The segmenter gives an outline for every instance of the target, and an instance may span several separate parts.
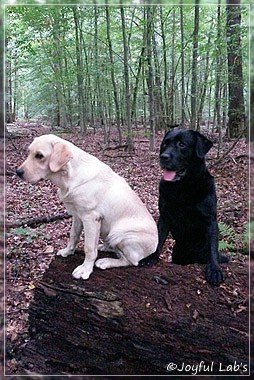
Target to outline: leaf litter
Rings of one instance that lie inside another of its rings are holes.
[[[7,373],[14,374],[18,367],[17,360],[19,352],[29,339],[28,330],[28,309],[33,296],[34,289],[57,251],[65,246],[67,242],[71,224],[71,219],[66,219],[39,225],[35,228],[24,227],[19,230],[15,227],[9,228],[19,222],[39,217],[56,215],[67,212],[56,195],[57,189],[50,181],[42,181],[35,185],[28,184],[20,180],[15,174],[15,169],[25,160],[27,148],[35,136],[45,133],[44,129],[38,126],[36,134],[34,127],[31,134],[14,139],[14,144],[9,138],[6,142],[6,186],[5,190],[6,202],[6,286],[5,290],[7,323],[6,329]],[[234,278],[235,288],[225,282],[220,288],[224,296],[220,297],[219,302],[227,303],[230,309],[235,315],[247,312],[247,277],[240,278],[245,273],[248,262],[247,256],[238,253],[246,251],[246,243],[243,238],[247,223],[248,205],[248,163],[246,143],[244,139],[239,142],[225,159],[218,164],[212,165],[216,160],[217,151],[216,146],[208,153],[207,162],[212,166],[210,170],[216,181],[218,202],[218,220],[233,227],[238,239],[234,243],[235,249],[231,256],[231,262],[237,263],[238,273],[232,273],[229,263],[227,270],[227,276]],[[164,132],[158,132],[156,139],[156,148],[155,152],[149,152],[149,141],[142,130],[136,129],[134,140],[135,151],[132,155],[121,149],[106,150],[102,148],[103,135],[100,129],[95,134],[90,131],[83,137],[78,132],[69,133],[53,132],[66,139],[108,164],[112,169],[125,178],[134,191],[139,195],[156,221],[159,217],[158,206],[158,185],[162,174],[158,160],[160,143]],[[161,257],[167,266],[171,259],[170,255],[174,240],[169,236]],[[202,286],[205,282],[203,271],[200,266],[195,264],[196,276],[194,280],[200,282],[200,287],[198,297],[206,297],[202,292]],[[193,319],[200,318],[200,311],[190,301],[187,293],[185,298],[182,302],[185,308],[193,308]],[[165,301],[167,308],[171,310],[173,306],[174,294],[170,293],[169,299]],[[112,132],[110,145],[115,147],[117,139],[116,132]],[[225,150],[231,145],[233,141],[224,141]],[[82,250],[83,240],[83,235],[77,248]],[[210,134],[211,140],[216,141],[216,134]],[[236,327],[242,331],[243,326]],[[190,285],[193,279],[189,277]],[[173,283],[172,292],[176,286]]]

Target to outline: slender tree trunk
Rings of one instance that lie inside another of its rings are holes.
[[[63,74],[62,65],[62,54],[63,56],[62,48],[60,32],[59,16],[58,13],[55,13],[53,19],[53,26],[52,30],[54,42],[53,60],[54,66],[55,80],[56,90],[56,94],[58,105],[58,122],[60,126],[65,128],[69,126],[68,125],[66,110],[66,104],[64,94],[63,83],[62,72]]]
[[[211,38],[211,34],[213,26],[211,23],[211,28],[209,33],[206,51],[206,57],[204,71],[204,76],[203,83],[201,87],[200,99],[198,112],[197,121],[197,127],[196,125],[197,130],[200,130],[200,125],[202,121],[202,117],[206,96],[208,82],[209,72],[209,67],[210,51],[209,46],[210,48]]]
[[[12,117],[12,74],[11,76],[12,70],[12,64],[11,57],[7,60],[6,58],[6,71],[5,84],[7,96],[6,97],[6,119],[7,123],[11,123],[13,122]]]
[[[181,35],[181,123],[184,128],[185,122],[185,64],[184,45],[184,25],[183,6],[183,0],[180,7],[180,15]]]
[[[119,145],[123,144],[122,143],[122,137],[120,125],[120,108],[118,99],[117,86],[115,78],[114,65],[113,54],[111,38],[110,33],[110,17],[109,13],[108,0],[106,2],[106,10],[107,30],[107,38],[109,50],[110,66],[111,79],[113,88],[114,100],[115,107],[116,113],[116,121],[119,139]]]
[[[124,57],[124,67],[125,89],[126,110],[127,126],[127,137],[128,153],[133,152],[134,149],[132,135],[131,114],[131,101],[130,84],[129,77],[128,56],[128,46],[126,33],[125,22],[125,18],[124,9],[121,2],[120,11],[121,11],[122,33],[123,37]]]
[[[150,150],[154,150],[155,148],[155,121],[154,98],[154,79],[152,59],[152,41],[153,15],[151,9],[151,7],[147,6],[146,10],[147,20],[146,27],[147,25],[146,36],[147,61],[148,67],[148,86],[149,102],[150,124]]]
[[[192,67],[192,73],[191,92],[191,127],[192,129],[196,129],[197,121],[197,72],[198,46],[199,24],[199,0],[195,0],[195,19],[194,23],[193,42],[193,46]]]
[[[146,69],[144,64],[142,67],[142,81],[143,99],[143,121],[145,129],[145,133],[147,133],[147,98],[146,81]],[[146,42],[143,43],[146,44]]]
[[[221,112],[220,108],[221,100],[221,76],[222,68],[221,47],[221,1],[219,0],[218,8],[217,13],[217,41],[216,45],[217,49],[216,59],[215,82],[215,107],[214,112],[216,123],[216,125],[218,132],[221,128]]]
[[[154,62],[155,81],[154,92],[154,102],[155,124],[155,131],[160,125],[160,127],[165,125],[164,110],[163,98],[162,93],[162,87],[161,76],[159,60],[159,56],[157,50],[157,46],[154,27],[152,27],[152,43]],[[151,7],[152,15],[152,20],[154,20],[154,15],[155,9]]]
[[[81,133],[85,133],[84,112],[84,103],[83,82],[83,66],[82,57],[81,46],[80,41],[81,39],[79,35],[80,26],[79,25],[80,21],[79,18],[79,14],[76,6],[72,7],[73,14],[75,27],[76,54],[77,68],[77,75],[78,93],[79,113],[80,125],[80,129]]]
[[[160,20],[161,32],[163,57],[164,73],[163,91],[164,101],[164,124],[168,125],[169,119],[169,110],[168,89],[168,67],[167,56],[166,35],[164,25],[163,12],[163,8],[164,7],[160,6]]]
[[[171,89],[170,93],[170,97],[169,99],[170,103],[169,108],[170,106],[170,124],[172,125],[174,124],[175,114],[174,106],[175,98],[175,9],[173,9],[172,12],[172,36],[171,55],[171,78],[170,89]]]
[[[96,118],[97,120],[103,128],[103,130],[104,130],[106,122],[104,113],[103,109],[102,98],[102,89],[101,85],[102,69],[99,64],[98,38],[98,16],[100,8],[96,6],[94,6],[94,51],[95,49],[94,56],[94,61],[96,73],[95,82],[95,99],[96,107],[95,105],[96,113]],[[106,139],[106,135],[104,132],[104,143],[107,143]]]
[[[139,85],[142,68],[144,64],[145,49],[144,44],[141,49],[141,54],[140,52],[138,67],[136,76],[135,85],[133,90],[133,94],[132,107],[131,106],[132,112],[131,110],[132,119],[134,116],[135,110],[136,108],[138,92]]]
[[[245,111],[243,91],[243,78],[242,63],[241,40],[240,32],[241,28],[241,15],[240,0],[227,0],[227,40],[228,62],[228,93],[229,97],[228,118],[228,124],[227,133],[230,138],[237,137],[245,128]]]

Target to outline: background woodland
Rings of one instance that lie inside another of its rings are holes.
[[[6,41],[7,45],[6,64],[6,112],[7,122],[12,122],[19,118],[28,120],[36,118],[42,123],[48,123],[70,129],[77,126],[82,134],[89,128],[102,128],[104,132],[104,143],[108,143],[112,127],[117,129],[119,146],[123,143],[123,127],[127,129],[127,142],[129,152],[133,149],[132,126],[143,126],[150,137],[150,149],[154,149],[156,131],[177,124],[199,130],[202,125],[219,131],[227,129],[227,136],[236,138],[243,134],[247,135],[248,53],[248,7],[239,7],[239,0],[234,7],[224,4],[201,6],[197,0],[195,6],[106,6],[18,6],[6,8]]]
[[[247,249],[248,231],[253,237],[253,206],[250,213],[250,223],[247,227],[248,211],[248,160],[253,158],[253,150],[250,144],[250,155],[245,151],[249,122],[252,126],[253,99],[254,63],[252,51],[253,29],[250,23],[254,16],[254,8],[246,1],[219,1],[176,1],[172,4],[166,0],[152,6],[150,2],[128,1],[105,1],[98,6],[96,1],[87,0],[84,6],[73,1],[53,1],[21,1],[6,2],[0,25],[5,27],[5,42],[1,44],[1,57],[5,53],[5,78],[2,78],[1,100],[4,104],[3,87],[5,83],[5,114],[1,108],[1,134],[6,136],[5,163],[6,187],[6,232],[8,247],[6,251],[6,313],[8,324],[6,328],[6,371],[16,379],[23,367],[20,354],[30,338],[28,331],[28,312],[34,290],[54,256],[54,249],[64,247],[69,231],[71,221],[63,219],[42,224],[44,220],[65,211],[56,196],[56,189],[47,182],[40,186],[32,186],[17,180],[15,170],[25,156],[27,147],[34,137],[43,133],[56,133],[100,158],[126,179],[144,202],[156,221],[158,217],[158,198],[157,187],[160,176],[158,161],[159,146],[165,130],[175,124],[199,130],[213,140],[214,144],[207,161],[217,183],[219,224],[224,234],[220,236],[221,249],[230,255],[232,264],[225,269],[229,280],[219,290],[221,304],[214,304],[214,309],[223,327],[229,313],[234,327],[235,343],[248,333],[248,262]],[[180,267],[171,268],[169,261],[172,239],[162,254],[162,265],[167,265],[169,277],[187,278],[188,290],[186,294],[171,285],[171,296],[180,298],[179,309],[173,307],[171,318],[190,313],[191,325],[195,314],[202,325],[196,310],[206,310],[207,316],[211,315],[209,300],[210,290],[202,283],[202,305],[199,297],[185,313],[190,298],[189,289],[196,289],[196,279],[202,282],[202,268],[198,266],[191,267],[188,273]],[[1,144],[1,157],[3,162],[4,146]],[[254,192],[251,182],[251,200]],[[254,137],[252,127],[249,136]],[[247,357],[249,351],[243,346]],[[36,222],[30,227],[27,222]]]

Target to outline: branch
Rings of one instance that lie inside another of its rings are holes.
[[[12,224],[10,224],[6,227],[10,228],[21,227],[27,226],[25,227],[34,227],[40,224],[48,223],[53,222],[59,220],[71,218],[72,216],[66,212],[65,213],[51,216],[42,216],[37,218],[33,218],[29,220],[23,221],[18,221]]]
[[[243,132],[245,131],[242,131],[238,136],[234,142],[226,151],[222,156],[215,161],[209,165],[208,164],[209,168],[212,167],[217,164],[224,160],[224,159],[234,148],[239,141],[243,136]]]

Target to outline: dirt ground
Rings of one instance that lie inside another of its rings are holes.
[[[57,250],[63,247],[66,243],[70,227],[70,219],[61,220],[50,223],[40,224],[34,228],[20,227],[18,223],[43,216],[52,216],[66,211],[56,196],[56,189],[48,180],[32,186],[17,179],[14,173],[15,169],[26,156],[26,148],[35,136],[50,131],[36,125],[31,127],[29,135],[20,136],[6,141],[6,223],[7,241],[5,266],[6,270],[5,306],[6,312],[6,327],[5,332],[6,344],[5,373],[14,376],[20,373],[20,354],[30,339],[28,332],[28,311],[36,286],[54,257]],[[170,290],[171,297],[179,297],[178,279],[188,284],[189,289],[195,288],[198,281],[202,290],[203,310],[206,315],[215,310],[220,318],[220,323],[223,324],[223,314],[220,309],[227,309],[235,320],[235,328],[248,336],[249,297],[248,281],[249,263],[245,239],[248,211],[248,161],[246,144],[242,139],[222,162],[215,164],[217,135],[210,136],[215,143],[215,147],[208,155],[208,163],[217,183],[218,207],[218,220],[233,228],[234,236],[226,238],[229,249],[224,253],[229,254],[232,264],[222,266],[229,280],[217,288],[213,288],[212,292],[218,292],[218,302],[209,303],[211,288],[207,286],[204,276],[204,268],[197,264],[187,270],[183,267],[173,266],[170,261],[170,256],[173,240],[169,238],[161,259],[169,269],[169,274],[174,272],[174,286]],[[102,132],[98,131],[95,136],[90,130],[87,136],[81,137],[77,132],[70,134],[63,133],[62,137],[69,139],[77,145],[110,165],[114,170],[125,178],[141,198],[155,219],[158,220],[158,184],[161,174],[158,162],[159,145],[162,138],[162,133],[158,134],[156,151],[148,153],[149,142],[142,131],[138,130],[135,133],[135,153],[129,156],[123,149],[104,150]],[[170,318],[175,319],[186,309],[185,305],[199,301],[190,299],[190,294],[186,291],[180,300],[179,307]],[[250,197],[254,200],[254,187],[251,186]],[[116,143],[113,133],[111,145],[115,147]],[[253,298],[253,286],[251,286],[251,301]],[[233,143],[228,141],[225,149]],[[77,248],[82,249],[82,240]],[[251,214],[252,221],[254,217],[252,209]]]

